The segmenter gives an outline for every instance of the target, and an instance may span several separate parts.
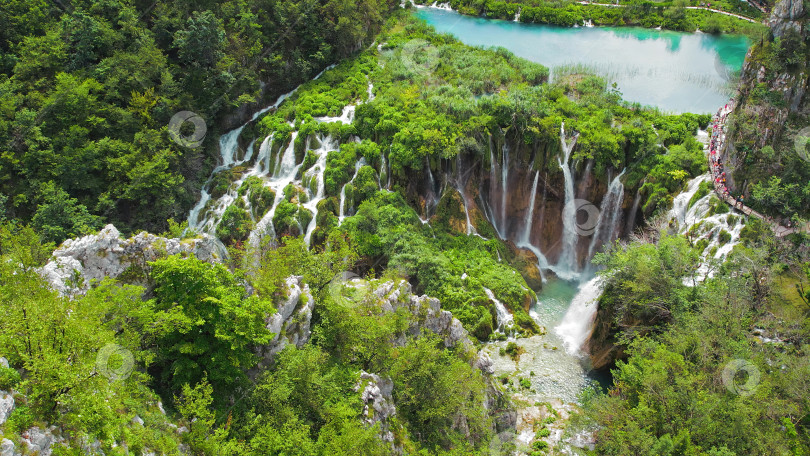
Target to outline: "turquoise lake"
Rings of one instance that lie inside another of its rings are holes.
[[[616,84],[626,100],[657,107],[665,111],[680,113],[684,112],[709,113],[724,105],[733,93],[730,82],[740,70],[750,43],[745,36],[685,33],[634,27],[581,27],[569,28],[472,17],[437,8],[420,8],[416,14],[441,32],[450,33],[466,44],[477,46],[501,46],[519,56],[549,67],[553,78],[567,67],[580,65]]]

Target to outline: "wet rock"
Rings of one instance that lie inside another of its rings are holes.
[[[122,239],[118,230],[112,225],[107,225],[97,234],[67,240],[53,252],[53,258],[39,272],[60,294],[69,295],[85,292],[95,282],[108,277],[116,278],[132,267],[134,283],[139,281],[138,271],[143,271],[148,267],[147,263],[168,255],[183,253],[192,254],[204,261],[216,262],[225,254],[218,240],[209,235],[202,235],[188,240],[169,239],[143,232],[129,239]]]

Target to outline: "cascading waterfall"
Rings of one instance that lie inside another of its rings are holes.
[[[598,300],[602,292],[601,277],[595,277],[580,286],[567,311],[562,321],[555,329],[556,334],[562,339],[566,351],[572,355],[579,355],[582,347],[591,332],[593,323],[598,307]]]
[[[544,270],[549,268],[548,262],[546,258],[539,248],[535,247],[530,240],[533,223],[533,218],[537,189],[539,178],[539,169],[535,175],[530,196],[529,205],[526,218],[524,222],[524,231],[522,237],[516,245],[519,248],[524,248],[533,252],[536,256],[538,260],[538,267],[543,283],[546,279]]]
[[[594,163],[593,159],[587,160],[586,165],[581,178],[579,180],[579,184],[577,190],[577,198],[586,198],[587,188],[588,183],[591,175]]]
[[[617,227],[620,217],[624,194],[624,186],[620,179],[625,174],[624,169],[618,176],[611,181],[607,193],[604,197],[601,205],[596,227],[588,251],[588,259],[592,258],[594,251],[604,245],[611,242],[617,235]]]
[[[497,326],[497,331],[507,335],[514,330],[514,317],[508,310],[503,303],[498,300],[490,289],[483,287],[484,291],[487,296],[493,303],[496,310]]]
[[[508,181],[508,154],[509,150],[505,140],[502,148],[501,183],[501,220],[502,232],[504,239],[507,234],[506,203],[507,199],[508,187],[507,183]]]
[[[250,245],[258,246],[262,237],[267,236],[276,237],[276,229],[273,225],[273,218],[279,205],[285,199],[284,190],[291,183],[307,194],[306,202],[299,203],[302,210],[308,210],[313,217],[305,228],[297,218],[291,227],[297,227],[308,246],[317,225],[318,204],[325,196],[324,176],[327,154],[338,146],[331,136],[317,137],[320,145],[316,150],[309,150],[309,137],[304,148],[316,157],[315,163],[305,171],[301,179],[296,179],[304,163],[296,163],[295,147],[298,131],[292,131],[286,148],[276,154],[274,163],[271,153],[275,135],[271,134],[262,141],[254,157],[253,141],[243,155],[239,149],[239,136],[247,125],[269,110],[277,107],[298,89],[292,91],[279,97],[273,104],[254,114],[249,122],[221,136],[220,141],[221,164],[215,169],[202,191],[200,200],[189,213],[189,226],[197,230],[213,234],[225,210],[240,197],[252,219],[252,209],[247,195],[239,196],[238,191],[242,183],[249,177],[257,176],[276,193],[271,207],[256,223],[248,238]],[[214,174],[249,162],[252,166],[231,183],[223,195],[214,200],[209,192]],[[349,124],[354,118],[356,105],[351,104],[344,107],[339,116],[314,118],[316,122],[328,123],[335,122]],[[369,80],[368,89],[368,101],[374,100],[373,84]],[[331,65],[317,75],[316,79],[335,65]],[[294,127],[294,123],[290,121],[289,126]],[[390,183],[390,169],[388,178]]]
[[[356,163],[355,167],[355,171],[350,181],[343,185],[341,190],[339,208],[338,225],[342,224],[342,223],[345,218],[345,190],[346,186],[354,181],[358,174],[360,170],[366,163],[364,158],[360,158]]]
[[[467,182],[462,180],[461,163],[461,155],[458,153],[456,160],[456,176],[455,181],[457,190],[461,196],[464,207],[466,220],[466,234],[469,235],[473,234],[478,235],[477,231],[472,225],[469,212],[469,207],[470,205],[465,190]]]
[[[630,235],[635,227],[635,221],[640,203],[641,199],[641,188],[643,184],[637,189],[625,227],[625,235]]]
[[[489,195],[490,203],[489,208],[491,213],[491,203],[496,195],[497,177],[497,168],[498,164],[494,155],[494,148],[491,135],[489,138],[490,154],[490,188]],[[489,218],[493,225],[493,226],[501,239],[505,239],[505,233],[502,233],[499,224],[493,214],[492,212]]]
[[[562,122],[560,130],[560,139],[564,157],[564,161],[561,161],[558,156],[558,163],[562,170],[564,175],[565,193],[565,204],[563,212],[563,223],[564,227],[562,235],[562,242],[563,248],[556,267],[558,271],[558,276],[561,272],[566,275],[573,275],[577,273],[576,248],[578,237],[576,225],[577,209],[574,203],[574,186],[573,182],[572,171],[568,164],[571,152],[575,145],[579,135],[575,135],[571,142],[567,142],[565,137],[564,122]]]
[[[707,173],[689,181],[686,190],[674,198],[673,207],[669,214],[677,223],[679,233],[684,234],[690,231],[693,243],[705,238],[708,242],[701,255],[704,260],[698,268],[694,277],[684,279],[684,285],[691,285],[714,275],[713,261],[722,261],[740,241],[740,235],[745,223],[745,216],[734,214],[734,211],[712,214],[712,200],[717,198],[714,192],[710,192],[689,206],[689,202],[698,191],[701,183],[711,181],[711,176]]]

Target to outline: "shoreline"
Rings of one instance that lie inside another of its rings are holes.
[[[546,22],[525,22],[520,20],[523,4],[518,4],[518,10],[513,19],[468,14],[453,8],[448,2],[441,3],[435,2],[428,4],[417,4],[410,0],[404,0],[400,6],[404,7],[409,3],[416,9],[436,9],[455,13],[465,16],[497,21],[512,22],[529,25],[541,25],[565,28],[598,28],[639,28],[647,30],[654,30],[690,34],[709,34],[721,36],[749,36],[745,33],[722,31],[715,33],[703,31],[698,28],[692,31],[677,30],[660,26],[650,28],[640,24],[594,24],[593,19],[587,19],[579,23],[568,26]],[[693,11],[705,11],[726,16],[753,24],[766,26],[767,18],[762,22],[737,14],[706,7],[688,6],[683,9]],[[591,2],[583,0],[575,3],[584,6],[594,6],[606,8],[626,8],[630,5],[620,5]]]

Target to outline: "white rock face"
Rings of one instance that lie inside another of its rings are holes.
[[[259,364],[251,373],[257,373],[268,366],[274,356],[289,344],[294,345],[299,348],[308,342],[311,334],[310,326],[314,301],[308,285],[303,282],[303,276],[289,276],[285,282],[287,299],[277,307],[277,312],[267,317],[265,321],[267,329],[275,334],[274,339],[267,345],[259,347],[256,354],[261,358]]]
[[[18,453],[15,452],[15,445],[11,440],[4,438],[0,444],[0,456],[16,456]]]
[[[62,440],[53,435],[52,431],[55,427],[43,430],[36,426],[35,426],[23,432],[21,440],[26,447],[28,453],[38,454],[40,456],[52,456],[52,445],[59,443]]]
[[[361,371],[360,379],[354,389],[359,392],[362,387],[361,398],[365,406],[362,415],[364,423],[370,426],[380,423],[380,436],[384,441],[394,443],[394,435],[390,428],[388,423],[390,418],[396,414],[396,408],[392,397],[393,383],[391,379],[387,378],[383,378],[377,375]]]
[[[0,425],[4,424],[8,419],[12,412],[14,408],[15,404],[14,398],[10,392],[0,391]]]
[[[93,282],[108,277],[117,277],[131,266],[146,267],[147,262],[156,260],[164,255],[172,255],[184,252],[194,254],[198,259],[211,262],[218,261],[223,253],[222,247],[218,240],[209,235],[202,235],[197,238],[185,240],[169,239],[143,232],[129,239],[122,239],[118,230],[112,225],[107,225],[98,234],[67,240],[54,251],[52,260],[41,269],[41,274],[60,294],[67,295],[85,292]]]
[[[390,281],[382,284],[372,293],[382,300],[382,310],[387,313],[393,312],[402,307],[406,308],[415,318],[408,331],[412,336],[418,336],[423,328],[428,329],[443,338],[445,347],[450,347],[460,343],[471,348],[472,344],[468,337],[468,333],[463,327],[460,321],[454,318],[450,312],[441,309],[439,300],[425,295],[417,296],[413,294],[411,284],[402,279],[398,284]],[[394,342],[398,345],[404,345],[407,341],[404,336]]]

